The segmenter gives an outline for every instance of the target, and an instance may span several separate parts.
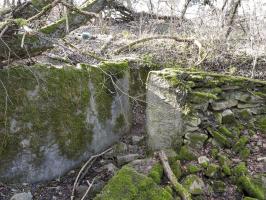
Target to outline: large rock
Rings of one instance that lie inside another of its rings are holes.
[[[33,197],[31,193],[30,192],[26,193],[25,192],[23,193],[19,193],[12,196],[10,200],[32,200]]]
[[[0,181],[13,181],[33,182],[51,179],[61,175],[78,164],[83,160],[96,153],[101,151],[109,146],[119,139],[129,128],[129,101],[128,96],[121,94],[116,87],[127,93],[129,86],[129,76],[127,63],[105,63],[98,68],[84,65],[79,69],[70,67],[60,68],[48,68],[47,66],[17,67],[0,71],[0,79],[5,87],[0,86],[0,135],[1,139],[0,146]],[[112,74],[117,86],[114,86],[112,81],[109,76],[105,75],[102,71]]]
[[[169,83],[161,77],[156,74],[151,72],[148,79],[147,94],[147,107],[146,111],[147,117],[147,126],[148,140],[149,146],[152,150],[156,150],[164,148],[170,148],[176,145],[180,145],[182,142],[182,137],[184,133],[182,131],[182,122],[181,117],[180,106],[176,100],[176,95],[173,89],[172,91]]]

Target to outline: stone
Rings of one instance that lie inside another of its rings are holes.
[[[187,124],[188,125],[192,127],[196,127],[200,125],[201,123],[201,119],[199,117],[193,116],[189,118]]]
[[[19,193],[12,196],[10,200],[32,200],[33,198],[32,194],[29,192],[25,193],[27,192],[22,192],[24,193]]]
[[[106,170],[107,172],[112,174],[113,176],[115,174],[118,169],[113,163],[109,163],[103,166],[99,169],[96,171],[102,172],[100,171]]]
[[[192,132],[196,131],[200,129],[198,126],[192,126],[186,125],[185,130],[187,132]]]
[[[250,108],[251,113],[257,115],[262,114],[266,114],[266,107],[264,106],[265,107],[260,107]]]
[[[140,157],[139,154],[129,154],[127,155],[117,156],[117,162],[119,166],[121,166],[137,159]]]
[[[214,192],[218,193],[222,193],[226,191],[226,184],[222,181],[213,181],[212,187]]]
[[[251,98],[250,94],[249,94],[242,92],[234,92],[228,95],[229,100],[230,99],[232,99],[232,98],[236,100],[238,100],[242,102],[248,102]]]
[[[180,147],[182,144],[182,138],[184,134],[183,129],[182,115],[181,108],[178,101],[182,99],[177,100],[176,92],[171,90],[171,84],[166,80],[163,77],[159,76],[157,72],[150,72],[148,77],[147,84],[147,91],[146,98],[147,104],[146,113],[147,121],[146,123],[148,139],[148,147],[152,150],[157,150],[175,147]]]
[[[233,107],[237,105],[238,105],[238,101],[236,100],[228,100],[226,101],[220,101],[211,103],[212,109],[216,111],[222,110]]]
[[[210,160],[205,156],[202,156],[198,157],[198,163],[203,166],[208,166],[208,164]]]
[[[132,136],[132,144],[135,145],[140,143],[144,138],[144,136],[134,136],[136,135]]]
[[[234,113],[231,111],[233,110],[227,109],[223,111],[222,114],[222,123],[225,124],[230,124],[234,123],[236,119],[235,118]]]
[[[128,151],[128,147],[126,143],[120,142],[118,143],[113,146],[115,156],[116,155],[124,154]]]
[[[236,106],[240,109],[253,108],[259,107],[262,105],[258,103],[256,104],[257,103],[251,104],[247,104],[241,103]]]
[[[87,32],[83,32],[81,36],[83,40],[86,40],[91,38],[92,37],[91,33]]]
[[[199,149],[203,147],[204,143],[208,138],[209,137],[205,134],[198,132],[190,132],[185,134],[186,142],[191,148]]]
[[[204,189],[205,185],[202,179],[196,175],[188,175],[184,180],[182,183],[182,184],[191,194],[196,195],[202,194],[204,193]]]
[[[215,164],[209,164],[205,172],[205,175],[209,177],[212,177],[216,176],[219,169],[219,166]]]

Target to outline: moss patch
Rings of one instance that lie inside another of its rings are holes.
[[[96,200],[172,200],[173,198],[171,194],[165,189],[159,187],[153,180],[153,179],[138,173],[133,169],[127,166],[125,166],[119,171],[117,175],[112,178],[104,188],[102,192],[93,199]]]

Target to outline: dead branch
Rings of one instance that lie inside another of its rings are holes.
[[[174,174],[169,164],[168,159],[164,151],[162,149],[158,154],[161,162],[163,166],[164,171],[171,184],[172,184],[176,192],[181,196],[183,200],[192,200],[191,195],[177,180],[177,179]]]
[[[87,167],[91,162],[94,162],[94,160],[103,155],[112,150],[112,148],[110,148],[106,150],[99,154],[98,154],[91,156],[89,160],[83,165],[76,178],[74,183],[71,195],[71,200],[74,200],[75,196],[75,192],[76,188],[78,185],[79,180],[81,175],[82,175],[82,173]]]
[[[149,37],[137,40],[118,49],[114,51],[114,55],[117,55],[124,51],[129,50],[134,46],[138,44],[153,40],[160,39],[171,39],[176,41],[177,42],[183,42],[191,44],[191,43],[195,44],[198,48],[198,59],[197,63],[202,62],[205,58],[203,60],[202,56],[204,53],[204,51],[202,45],[198,40],[191,38],[181,38],[174,36],[156,36],[152,37]]]

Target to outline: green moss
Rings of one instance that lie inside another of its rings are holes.
[[[30,144],[35,153],[40,157],[42,153],[40,149],[47,133],[48,132],[54,133],[55,143],[59,145],[60,152],[68,157],[77,156],[87,147],[92,138],[91,126],[86,123],[86,109],[89,105],[90,99],[90,92],[88,86],[89,75],[87,71],[70,68],[57,69],[53,68],[47,69],[47,66],[38,65],[31,68],[15,67],[8,70],[1,70],[0,79],[5,83],[11,102],[8,106],[6,116],[0,116],[0,125],[6,124],[6,131],[8,141],[3,142],[2,147],[5,146],[6,152],[10,154],[9,148],[20,149],[20,145],[14,145],[16,141],[21,141],[21,138],[30,138]],[[19,136],[10,133],[11,122],[15,120],[19,129]],[[0,105],[5,105],[5,91],[0,87],[1,92],[0,97]],[[5,113],[4,107],[0,106],[0,113]]]
[[[194,164],[188,164],[187,169],[187,173],[189,174],[193,174],[201,171],[202,170],[201,167],[198,166]]]
[[[133,169],[127,166],[125,166],[112,178],[104,188],[101,193],[96,196],[93,200],[172,200],[173,198],[169,192],[165,189],[159,187],[153,180],[153,179],[138,173]]]
[[[243,120],[250,120],[252,118],[252,114],[251,114],[250,110],[246,109],[244,109],[240,111],[239,114],[240,118]]]
[[[161,164],[159,163],[158,163],[154,165],[151,170],[148,176],[152,178],[153,179],[155,183],[160,184],[163,173],[163,168]]]
[[[125,126],[126,120],[125,122],[125,118],[123,114],[121,114],[116,118],[115,127],[114,125],[113,131],[118,131]]]
[[[231,163],[229,159],[225,156],[223,155],[219,155],[218,157],[219,163],[221,167],[223,173],[226,175],[230,176],[231,174]]]
[[[265,196],[263,191],[260,187],[253,183],[251,179],[249,177],[245,176],[241,176],[238,180],[238,184],[242,190],[248,194],[249,196],[262,200],[266,199],[265,198]]]
[[[225,136],[221,134],[217,131],[213,131],[209,129],[210,132],[215,140],[220,144],[225,147],[230,147],[231,145],[230,143]]]
[[[218,130],[219,130],[220,133],[227,137],[234,138],[235,137],[232,133],[232,132],[228,130],[225,126],[220,126]]]
[[[246,160],[250,155],[250,149],[246,147],[244,147],[240,152],[239,154],[241,159],[244,160]]]
[[[27,20],[22,18],[17,18],[14,20],[17,25],[21,27],[25,25],[27,25]]]
[[[259,200],[256,198],[248,197],[244,197],[243,200]]]
[[[128,64],[127,62],[115,63],[110,63],[106,62],[97,68],[88,66],[88,70],[90,71],[91,77],[90,76],[95,92],[95,98],[97,113],[99,120],[104,123],[106,120],[111,118],[112,106],[113,99],[116,94],[116,92],[118,89],[114,84],[117,80],[122,79],[126,73],[128,68]]]
[[[194,91],[196,92],[191,92],[191,94],[200,98],[210,100],[210,99],[214,100],[218,99],[216,95],[211,93],[204,92]]]
[[[216,181],[213,181],[212,187],[215,193],[222,193],[226,191],[226,184],[222,181],[218,181],[220,180]]]
[[[239,140],[237,141],[233,147],[234,151],[239,152],[244,149],[245,146],[248,142],[249,141],[248,137],[244,136],[241,136]]]
[[[212,177],[217,176],[218,170],[219,170],[219,166],[218,165],[211,163],[213,164],[209,164],[205,172],[205,175],[209,177]]]
[[[211,155],[214,159],[215,158],[218,156],[219,150],[216,148],[212,148],[211,151]]]
[[[54,68],[50,66],[37,65],[29,68],[20,66],[0,71],[0,78],[6,86],[9,100],[6,112],[5,110],[5,89],[0,85],[0,126],[5,128],[4,132],[1,130],[0,155],[11,156],[15,156],[20,148],[19,141],[26,138],[30,139],[30,147],[34,154],[36,154],[40,160],[42,156],[41,144],[45,143],[47,132],[53,133],[53,137],[54,143],[58,145],[61,154],[70,158],[76,157],[80,156],[91,142],[93,125],[87,123],[87,109],[90,105],[91,91],[90,86],[95,88],[95,98],[97,113],[99,119],[102,123],[111,118],[111,109],[113,97],[116,93],[112,82],[110,76],[112,77],[114,81],[123,77],[126,72],[127,66],[126,62],[120,63],[104,63],[98,68],[86,66],[80,70],[73,67],[65,67],[62,69]],[[122,116],[118,116],[114,129],[120,129],[124,124],[126,120]],[[16,122],[15,126],[18,128],[19,136],[16,134],[10,134],[11,125],[12,121]],[[94,86],[89,83],[90,79]],[[110,75],[105,75],[103,71]]]
[[[263,133],[266,133],[266,116],[261,118],[258,120],[258,126],[259,130]]]
[[[187,160],[189,161],[198,159],[197,158],[197,156],[195,154],[188,146],[184,145],[185,146],[182,146],[179,152],[178,157],[179,160]]]
[[[237,166],[235,166],[233,170],[233,174],[237,176],[240,176],[248,174],[248,170],[244,162],[239,163]]]
[[[204,182],[196,175],[188,175],[184,180],[182,184],[191,194],[196,195],[203,194],[204,192]]]
[[[174,174],[177,178],[178,179],[181,177],[182,173],[181,163],[178,159],[177,161],[176,158],[169,158],[169,163],[172,170]]]

